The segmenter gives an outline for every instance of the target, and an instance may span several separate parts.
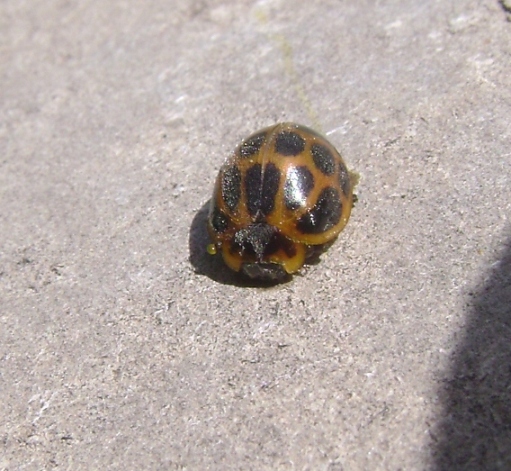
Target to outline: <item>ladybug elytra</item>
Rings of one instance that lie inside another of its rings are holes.
[[[210,254],[221,252],[225,262],[232,270],[246,274],[251,278],[277,282],[284,280],[328,248],[333,243],[348,221],[353,203],[353,181],[339,153],[326,139],[311,129],[292,123],[280,123],[259,131],[242,141],[233,154],[220,169],[211,202],[208,220],[208,230],[212,243],[207,247]]]

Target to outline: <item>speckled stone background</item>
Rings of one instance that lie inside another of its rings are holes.
[[[511,470],[511,42],[511,19],[505,3],[494,0],[353,0],[179,1],[7,0],[0,3],[0,470],[329,470]],[[312,126],[326,134],[342,153],[349,166],[360,173],[359,200],[347,228],[324,259],[287,284],[269,289],[246,286],[205,253],[204,211],[218,168],[240,139],[262,127],[284,119]]]

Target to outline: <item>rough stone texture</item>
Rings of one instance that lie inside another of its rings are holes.
[[[0,469],[293,470],[511,470],[511,145],[511,29],[504,3],[496,0],[429,0],[167,1],[17,0],[0,3],[0,429]],[[244,137],[276,121],[296,121],[325,132],[360,176],[359,199],[347,228],[323,260],[287,284],[269,289],[246,286],[205,253],[204,209],[222,161]]]

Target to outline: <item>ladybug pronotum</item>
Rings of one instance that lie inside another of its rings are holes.
[[[244,140],[220,169],[211,202],[208,220],[208,231],[212,242],[206,250],[211,254],[221,252],[225,262],[232,270],[246,274],[251,278],[275,282],[282,281],[297,271],[306,263],[315,259],[333,243],[348,221],[353,203],[353,183],[345,164],[337,151],[326,139],[309,128],[293,123],[280,123],[257,132]]]

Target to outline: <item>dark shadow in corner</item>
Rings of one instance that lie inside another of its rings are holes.
[[[207,230],[207,221],[210,201],[208,201],[202,206],[193,219],[189,235],[189,245],[190,261],[196,273],[204,275],[217,282],[224,284],[242,287],[247,287],[268,288],[281,285],[284,283],[278,283],[258,282],[231,270],[225,265],[220,254],[213,256],[208,254],[206,250],[208,244],[211,242]],[[291,277],[283,282],[285,283],[291,279]]]
[[[436,433],[438,440],[436,448],[434,469],[439,471],[450,470],[464,471],[473,470],[511,470],[511,239],[510,237],[497,265],[493,266],[488,278],[474,293],[474,297],[465,337],[454,356],[450,373],[440,393],[444,414]]]

